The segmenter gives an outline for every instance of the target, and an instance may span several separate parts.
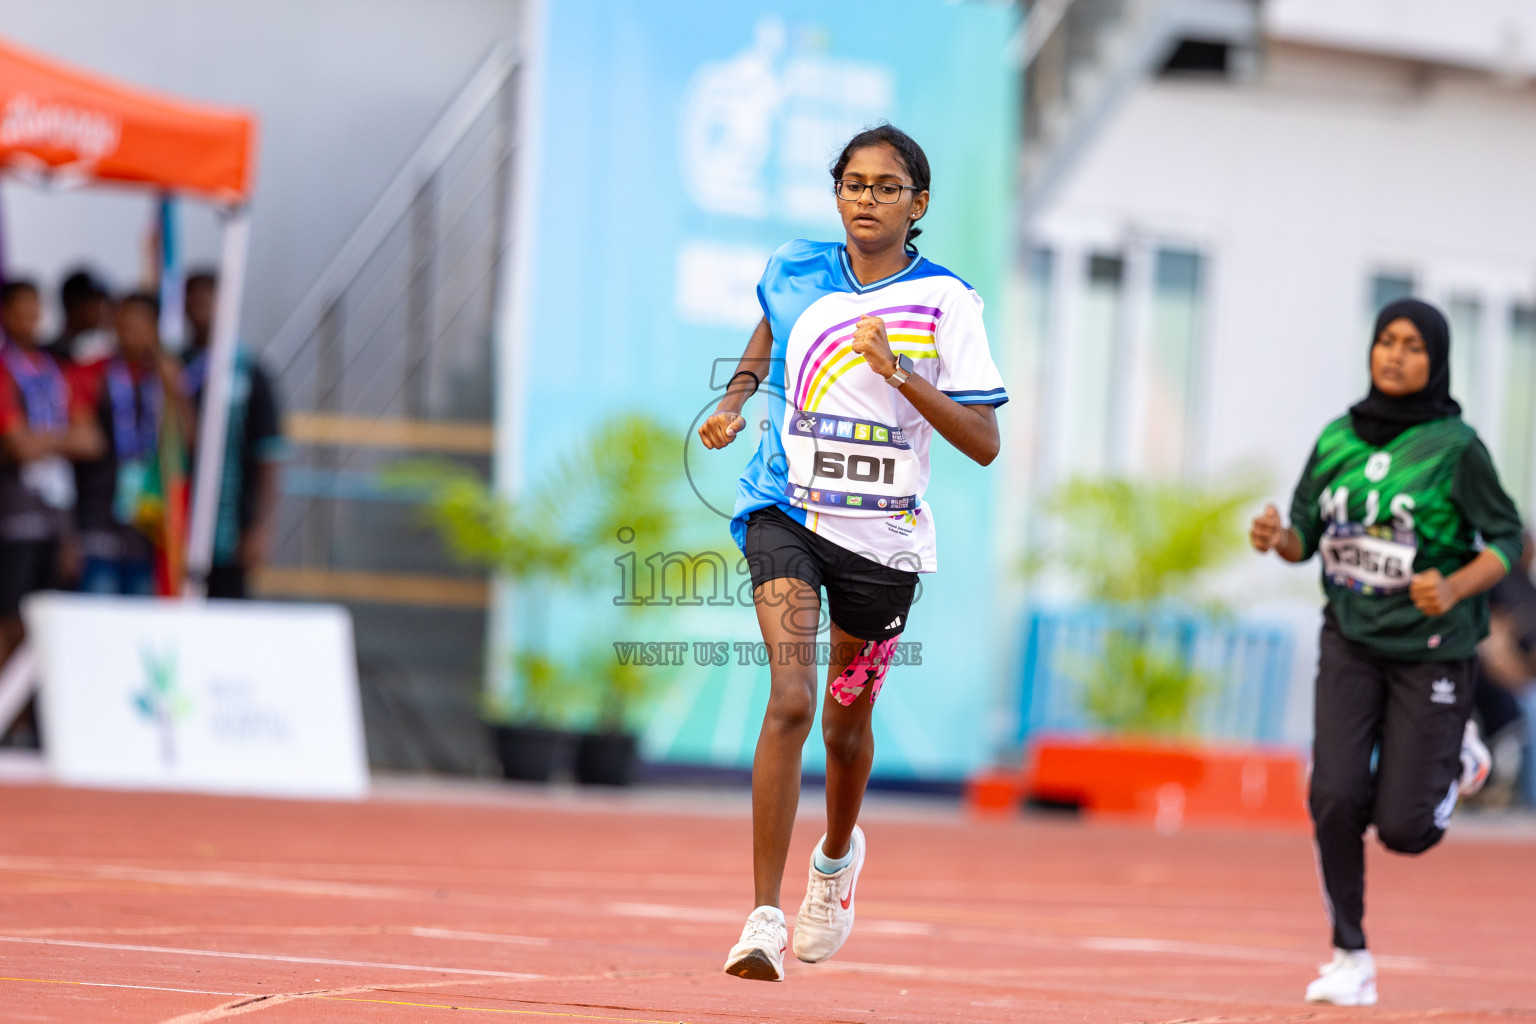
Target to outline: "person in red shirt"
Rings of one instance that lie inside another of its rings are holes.
[[[180,429],[171,436],[185,438],[188,416],[181,390],[179,363],[163,352],[158,330],[160,308],[158,298],[149,292],[124,295],[116,304],[113,318],[117,355],[72,371],[73,384],[88,402],[105,443],[99,458],[75,462],[77,497],[74,517],[84,558],[79,590],[95,593],[153,596],[156,592],[155,543],[145,516],[146,495],[155,464],[161,456],[162,428],[168,416],[177,417]]]
[[[38,288],[28,280],[13,280],[0,287],[0,439],[0,659],[7,659],[24,636],[19,605],[26,594],[56,586],[60,576],[61,544],[71,533],[70,514],[76,497],[71,460],[98,457],[104,444],[88,405],[70,385],[54,360],[40,349],[37,334],[41,311]]]

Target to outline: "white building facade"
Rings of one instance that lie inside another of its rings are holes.
[[[1224,47],[1215,60],[1171,62],[1137,82],[1101,120],[1050,194],[1027,212],[1014,369],[1032,411],[1011,421],[1019,489],[1036,498],[1069,477],[1119,474],[1200,480],[1259,478],[1282,511],[1320,428],[1365,393],[1370,325],[1377,307],[1408,293],[1438,303],[1453,323],[1452,391],[1493,452],[1504,483],[1527,517],[1536,509],[1536,202],[1536,6],[1525,4],[1274,0],[1258,8],[1257,33],[1248,48]],[[1319,594],[1315,576],[1254,555],[1223,580],[1221,590],[1241,612],[1289,622],[1296,641],[1287,738],[1307,737]]]

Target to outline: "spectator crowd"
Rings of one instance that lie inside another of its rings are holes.
[[[185,583],[184,557],[191,477],[217,292],[217,274],[204,270],[187,275],[183,293],[185,338],[161,338],[161,299],[151,291],[112,293],[90,269],[70,273],[59,290],[58,335],[42,338],[45,296],[34,281],[13,277],[0,284],[0,661],[7,659],[23,639],[21,605],[27,595],[46,588],[138,596],[179,594]],[[248,594],[249,574],[266,559],[278,492],[277,468],[284,453],[277,398],[270,381],[243,347],[236,352],[215,535],[214,564],[206,582],[209,597],[242,598]]]

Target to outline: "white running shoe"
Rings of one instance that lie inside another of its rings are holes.
[[[778,907],[763,906],[757,908],[749,915],[738,943],[732,947],[724,968],[725,973],[748,980],[783,981],[783,955],[787,946],[788,929],[782,912]]]
[[[1377,1003],[1376,974],[1374,960],[1370,952],[1365,949],[1350,951],[1335,948],[1332,962],[1321,966],[1320,977],[1309,984],[1306,993],[1307,1003],[1325,1003],[1341,1006],[1368,1006]]]
[[[1466,725],[1460,753],[1462,769],[1459,781],[1459,789],[1461,797],[1469,797],[1480,791],[1490,775],[1493,763],[1492,755],[1481,739],[1479,730],[1475,721],[1469,720]]]
[[[806,893],[798,914],[793,939],[793,947],[796,957],[805,962],[821,962],[835,954],[850,934],[855,919],[854,890],[865,859],[865,839],[861,829],[855,826],[851,838],[852,860],[844,869],[829,875],[816,870],[813,859]],[[825,840],[825,835],[818,842],[817,849]]]

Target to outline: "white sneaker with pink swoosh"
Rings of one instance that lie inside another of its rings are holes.
[[[851,838],[852,861],[835,874],[824,874],[816,869],[813,860],[806,893],[797,917],[793,934],[793,950],[798,959],[808,962],[818,962],[828,959],[838,951],[850,934],[855,918],[854,893],[859,874],[864,863],[866,846],[863,831],[855,825]],[[818,849],[825,840],[824,835],[817,843]]]

